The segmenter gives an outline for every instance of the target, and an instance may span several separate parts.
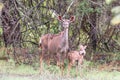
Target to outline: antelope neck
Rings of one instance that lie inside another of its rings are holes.
[[[63,35],[66,45],[68,45],[68,28],[64,28],[64,32]]]

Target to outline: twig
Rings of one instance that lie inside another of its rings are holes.
[[[70,5],[68,7],[64,15],[63,16],[64,18],[65,16],[69,10],[71,6],[72,6],[75,1],[76,0],[70,0],[72,1]]]

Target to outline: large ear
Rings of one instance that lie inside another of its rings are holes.
[[[61,21],[62,21],[62,16],[58,16],[58,20]]]
[[[70,22],[76,21],[75,20],[75,16],[71,16],[69,20],[70,20]]]
[[[87,46],[85,44],[84,48],[85,50]]]
[[[80,44],[79,46],[81,51],[83,49],[83,45]]]

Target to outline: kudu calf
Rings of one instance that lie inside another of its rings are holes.
[[[68,74],[71,68],[75,63],[77,60],[77,65],[81,64],[79,65],[81,65],[83,61],[84,57],[86,53],[85,49],[86,49],[87,46],[80,45],[80,50],[78,51],[71,51],[69,52],[67,57],[68,57],[69,62],[68,69]]]
[[[48,34],[44,35],[40,38],[39,45],[41,46],[42,50],[42,55],[40,57],[40,65],[41,67],[42,59],[43,55],[45,54],[49,54],[49,58],[51,58],[52,55],[53,57],[53,55],[57,57],[56,60],[57,58],[57,65],[59,65],[61,61],[63,64],[64,58],[67,52],[69,47],[68,40],[68,32],[69,24],[74,21],[75,17],[72,16],[70,19],[64,19],[60,16],[58,16],[58,20],[62,22],[62,26],[64,29],[64,30],[57,34]]]

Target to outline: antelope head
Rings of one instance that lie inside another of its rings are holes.
[[[62,16],[58,16],[58,19],[61,23],[62,21],[62,27],[64,28],[68,28],[70,23],[74,21],[75,20],[75,16],[71,16],[70,19],[63,19]]]

